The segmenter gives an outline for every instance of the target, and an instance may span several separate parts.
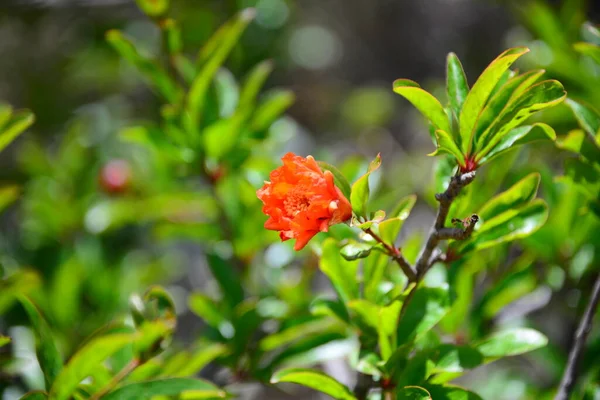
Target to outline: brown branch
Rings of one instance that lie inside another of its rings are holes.
[[[407,277],[409,282],[416,282],[417,276],[415,272],[406,259],[401,254],[400,250],[387,243],[380,237],[370,228],[366,228],[365,232],[375,239],[375,240],[383,245],[388,255],[397,262],[400,267],[404,273]]]
[[[435,222],[432,227],[427,241],[416,263],[416,276],[415,285],[404,300],[401,310],[399,320],[401,320],[408,306],[414,295],[419,284],[429,269],[438,259],[443,259],[441,254],[431,257],[434,251],[441,240],[453,239],[458,240],[463,240],[469,237],[472,233],[478,219],[475,215],[470,219],[469,224],[465,229],[455,228],[445,228],[445,222],[451,205],[462,189],[473,181],[476,175],[475,171],[471,171],[463,174],[453,176],[450,181],[448,188],[442,193],[436,194],[435,198],[440,204]]]
[[[600,301],[600,274],[599,274],[594,285],[588,304],[577,329],[572,347],[570,351],[567,364],[556,395],[553,400],[568,400],[575,384],[578,370],[578,366],[585,344],[586,340],[591,328],[593,317]]]

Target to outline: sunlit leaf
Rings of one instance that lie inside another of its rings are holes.
[[[49,400],[66,400],[70,398],[77,387],[82,380],[89,376],[96,367],[110,356],[135,340],[135,334],[111,334],[94,339],[89,342],[74,355],[59,373],[54,382],[50,391]]]
[[[48,390],[50,388],[63,367],[62,358],[58,351],[51,331],[47,323],[41,313],[33,303],[27,297],[21,296],[20,301],[26,311],[32,325],[36,339],[36,354],[45,379],[46,387]]]
[[[25,130],[35,122],[35,116],[29,110],[22,110],[14,113],[7,122],[0,127],[0,152],[13,141]]]
[[[535,330],[527,328],[515,328],[496,333],[473,345],[485,358],[498,358],[517,355],[532,351],[547,345],[548,339],[542,334]]]
[[[258,105],[250,123],[250,127],[253,131],[258,132],[264,131],[284,113],[295,101],[295,96],[293,92],[288,90],[279,89],[277,90],[273,90],[264,96],[265,97]]]
[[[480,218],[485,221],[489,219],[513,208],[517,208],[529,202],[535,198],[540,181],[540,173],[531,173],[505,191],[496,196],[487,202],[477,213]]]
[[[194,399],[226,398],[226,393],[210,382],[198,379],[184,378],[170,378],[143,382],[132,383],[123,386],[102,397],[105,400],[135,400],[145,398],[151,398],[154,396],[172,396],[181,395],[181,398]],[[191,393],[186,391],[194,391]]]
[[[578,42],[573,45],[574,49],[584,55],[591,57],[596,63],[600,65],[600,46],[590,43],[582,42]]]
[[[436,150],[428,155],[433,156],[440,154],[450,154],[454,156],[460,165],[465,165],[465,157],[458,146],[455,142],[453,137],[448,133],[444,131],[440,130],[436,130],[435,134],[437,145]]]
[[[358,263],[347,261],[340,255],[336,240],[332,238],[327,238],[322,245],[322,254],[319,266],[321,270],[329,279],[343,301],[346,302],[358,297],[358,281],[356,277],[358,267]]]
[[[273,384],[285,382],[289,382],[299,384],[319,391],[339,400],[356,400],[356,399],[350,390],[344,385],[340,383],[333,378],[321,372],[297,368],[292,368],[288,369],[282,370],[272,376],[271,381]]]
[[[556,140],[556,134],[553,128],[546,124],[542,123],[536,123],[531,125],[527,125],[515,128],[506,133],[498,142],[485,148],[477,154],[476,159],[480,166],[481,165],[504,153],[511,148],[535,141],[540,140]]]
[[[432,400],[430,393],[425,389],[421,387],[415,386],[405,386],[405,387],[397,389],[396,400]]]
[[[441,103],[432,95],[428,92],[422,89],[416,82],[406,79],[399,79],[393,82],[393,90],[404,97],[414,105],[433,125],[437,129],[448,132],[452,132],[448,117]]]
[[[520,57],[530,50],[524,47],[518,47],[507,50],[501,54],[487,67],[476,81],[464,102],[460,115],[459,124],[461,143],[461,150],[465,153],[470,153],[472,143],[470,142],[471,134],[474,128],[477,118],[484,107],[492,91],[506,70]]]
[[[600,132],[600,113],[595,109],[592,106],[577,102],[571,99],[567,99],[566,104],[570,107],[574,114],[581,127],[586,131],[593,136],[597,136]],[[597,137],[597,142],[600,142]]]
[[[374,160],[370,163],[366,173],[357,180],[352,186],[350,200],[354,212],[359,216],[366,217],[367,215],[367,203],[370,195],[369,180],[370,174],[379,168],[381,164],[381,158],[379,153]]]

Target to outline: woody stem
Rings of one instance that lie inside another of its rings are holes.
[[[396,248],[388,243],[387,243],[370,228],[368,228],[364,231],[379,243],[382,244],[386,251],[389,256],[396,261],[410,282],[415,282],[417,278],[417,275],[406,259],[402,255],[399,249]]]

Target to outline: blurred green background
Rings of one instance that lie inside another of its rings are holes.
[[[187,296],[195,289],[214,291],[201,242],[228,253],[230,237],[211,242],[211,216],[219,211],[191,167],[171,170],[157,166],[142,150],[120,139],[121,130],[144,121],[160,122],[161,102],[129,64],[122,60],[104,39],[109,29],[120,29],[149,54],[162,58],[160,30],[131,0],[2,0],[0,6],[0,99],[18,108],[32,109],[37,122],[0,157],[0,182],[18,187],[19,199],[6,205],[0,221],[0,259],[2,276],[22,280],[19,285],[37,288],[65,355],[71,354],[89,334],[126,311],[129,296],[153,284],[163,284],[175,299],[179,319],[176,337],[181,346],[192,343],[204,326],[188,309]],[[415,244],[425,234],[434,215],[429,203],[434,192],[433,159],[425,155],[434,150],[422,118],[409,104],[391,91],[391,82],[399,76],[415,80],[435,94],[443,92],[445,55],[452,50],[460,57],[470,82],[505,48],[526,44],[533,50],[520,64],[524,70],[539,66],[564,84],[570,95],[600,106],[600,69],[572,50],[572,44],[581,40],[584,21],[600,22],[600,1],[371,0],[173,0],[169,15],[181,24],[185,54],[195,54],[220,24],[245,7],[256,7],[257,15],[228,59],[223,76],[244,77],[257,63],[270,58],[276,67],[265,88],[283,87],[294,91],[297,101],[273,127],[278,133],[265,149],[270,155],[246,170],[249,184],[238,198],[251,198],[278,157],[290,150],[341,165],[350,181],[360,175],[366,161],[381,151],[385,173],[377,177],[378,204],[388,205],[400,197],[414,192],[421,198],[405,229]],[[597,217],[579,212],[584,201],[571,186],[561,186],[552,177],[561,173],[565,155],[549,143],[514,152],[499,162],[512,167],[501,171],[483,169],[481,181],[492,181],[483,193],[470,194],[473,206],[534,170],[542,174],[541,194],[551,206],[549,224],[521,245],[490,252],[472,262],[473,319],[450,332],[478,336],[498,325],[523,323],[536,327],[551,339],[548,349],[478,369],[460,381],[486,398],[512,400],[542,394],[558,382],[573,332],[599,264],[600,233]],[[268,299],[275,295],[305,311],[311,290],[326,290],[322,277],[313,277],[315,260],[308,255],[295,260],[289,246],[278,244],[276,233],[263,231],[259,202],[254,197],[245,204],[252,211],[242,236],[255,238],[246,248],[234,242],[235,252],[249,269],[242,272],[253,292]],[[40,382],[40,373],[31,359],[32,337],[21,307],[0,302],[0,331],[16,338],[13,348],[0,348],[0,393],[1,399],[13,399]],[[560,107],[543,115],[561,136],[578,126],[566,107]],[[597,328],[592,336],[586,367],[600,366],[600,338]],[[325,362],[325,369],[345,382],[353,380],[349,368],[336,360]],[[183,232],[173,225],[191,219],[202,224],[206,215],[209,221],[196,230]],[[202,373],[218,383],[227,381],[215,366]],[[244,389],[246,398],[267,398],[260,388]],[[10,354],[20,354],[20,366],[14,366]],[[488,298],[495,293],[504,294],[495,304]],[[114,199],[129,201],[114,208]]]

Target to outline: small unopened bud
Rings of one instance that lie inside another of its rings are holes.
[[[100,172],[99,180],[102,187],[107,193],[112,194],[122,193],[128,189],[131,181],[131,169],[128,163],[124,160],[115,159],[110,161],[105,165],[103,167]]]

